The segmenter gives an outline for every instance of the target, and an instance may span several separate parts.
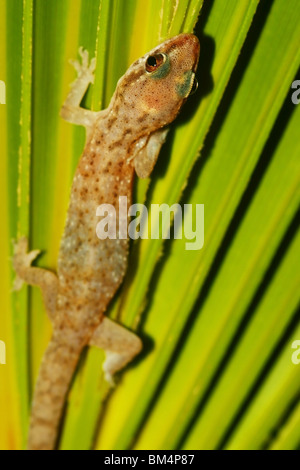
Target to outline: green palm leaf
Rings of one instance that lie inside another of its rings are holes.
[[[0,0],[0,79],[6,82],[6,105],[0,105],[1,141],[1,209],[0,246],[3,260],[0,279],[2,305],[0,338],[7,346],[7,365],[0,365],[0,449],[19,449],[25,447],[31,398],[41,359],[51,333],[39,290],[25,287],[18,293],[11,293],[13,275],[9,259],[12,253],[12,240],[22,235],[29,236],[31,247],[44,250],[37,265],[55,270],[60,238],[63,230],[72,176],[84,144],[84,131],[60,120],[59,110],[75,74],[67,60],[76,57],[79,45],[97,57],[96,78],[84,101],[85,106],[97,110],[107,106],[119,78],[134,60],[165,39],[181,32],[196,31],[202,45],[198,76],[199,88],[173,126],[150,181],[135,181],[135,200],[148,205],[166,203],[204,204],[205,222],[204,247],[197,251],[186,251],[187,239],[155,240],[138,240],[132,244],[127,278],[107,313],[138,332],[144,343],[144,352],[121,376],[115,389],[110,392],[102,376],[103,351],[91,348],[84,353],[70,391],[60,442],[60,449],[260,449],[295,449],[299,447],[299,367],[291,362],[293,341],[299,339],[299,265],[300,248],[297,222],[300,193],[299,138],[300,108],[291,103],[291,85],[299,69],[300,9],[297,0],[284,1],[174,0],[35,0]],[[188,213],[183,223],[189,223],[195,214]]]

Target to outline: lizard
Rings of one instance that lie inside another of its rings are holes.
[[[86,127],[86,143],[74,176],[65,226],[60,246],[56,273],[32,265],[40,250],[28,251],[28,239],[22,236],[14,245],[13,265],[16,273],[15,289],[20,289],[23,283],[40,287],[47,312],[52,324],[52,336],[41,363],[32,403],[27,448],[31,450],[51,450],[56,448],[60,421],[72,378],[82,351],[86,346],[93,345],[102,348],[106,354],[103,368],[106,380],[112,382],[114,374],[124,368],[142,349],[142,342],[137,335],[104,315],[109,304],[122,282],[127,268],[128,256],[128,238],[100,239],[95,234],[97,207],[103,203],[113,204],[118,214],[119,196],[126,196],[130,206],[135,172],[141,178],[149,177],[157,160],[161,147],[165,141],[169,124],[175,119],[196,83],[195,74],[198,64],[200,45],[197,37],[188,33],[182,33],[164,42],[133,63],[119,80],[108,107],[98,112],[82,108],[80,104],[90,84],[94,83],[95,59],[89,60],[88,51],[79,48],[80,61],[72,61],[78,75],[61,109],[61,117],[66,121]]]

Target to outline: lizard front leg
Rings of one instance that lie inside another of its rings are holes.
[[[94,73],[96,62],[94,57],[89,64],[88,52],[81,47],[79,50],[79,54],[82,60],[82,64],[78,61],[69,61],[73,65],[77,72],[77,79],[72,83],[70,91],[61,109],[61,117],[67,121],[78,125],[82,125],[88,128],[93,125],[99,113],[80,107],[80,104],[86,92],[89,85],[94,82]]]
[[[52,272],[44,269],[31,266],[32,261],[39,255],[40,251],[36,250],[28,252],[28,239],[23,236],[14,246],[13,266],[17,275],[14,284],[14,290],[19,290],[24,282],[31,285],[37,286],[41,288],[45,306],[50,319],[53,320],[55,315],[58,284],[58,277]]]

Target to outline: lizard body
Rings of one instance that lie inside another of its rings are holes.
[[[127,268],[128,250],[128,239],[98,239],[95,230],[97,222],[96,209],[102,203],[114,205],[118,214],[119,196],[127,196],[128,205],[131,204],[134,173],[143,178],[150,175],[166,136],[166,126],[174,120],[192,88],[199,55],[199,43],[197,38],[190,34],[181,34],[165,42],[134,63],[119,81],[108,108],[97,113],[80,107],[80,103],[90,83],[93,83],[94,60],[89,64],[87,52],[80,49],[83,64],[74,63],[78,76],[62,108],[61,114],[63,118],[73,123],[86,126],[87,140],[73,180],[66,224],[60,247],[57,274],[30,265],[39,251],[27,252],[27,241],[24,237],[16,244],[13,264],[17,275],[16,287],[20,287],[22,281],[38,286],[42,289],[45,305],[53,326],[53,334],[42,361],[33,399],[28,442],[28,449],[55,449],[60,418],[70,383],[83,348],[90,344],[99,346],[106,351],[106,360],[103,366],[107,380],[111,381],[113,374],[124,367],[142,349],[141,341],[136,335],[105,317],[104,312],[122,281]]]

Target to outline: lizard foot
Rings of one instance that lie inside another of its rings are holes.
[[[78,78],[84,78],[84,80],[88,83],[94,83],[94,73],[96,66],[96,59],[95,57],[89,61],[89,54],[87,50],[83,49],[83,47],[79,47],[79,54],[81,58],[81,62],[77,60],[72,60],[72,59],[69,61],[73,66],[77,72]]]
[[[21,276],[21,272],[25,269],[29,268],[33,260],[40,254],[40,250],[35,250],[28,252],[28,241],[26,237],[21,237],[14,245],[13,266],[17,274],[13,286],[13,290],[20,290],[23,284],[23,281]]]
[[[116,370],[116,366],[118,366],[120,355],[117,353],[110,351],[106,351],[106,357],[102,367],[104,374],[104,375],[106,382],[108,382],[111,387],[115,387],[116,383],[114,378],[114,374]]]

